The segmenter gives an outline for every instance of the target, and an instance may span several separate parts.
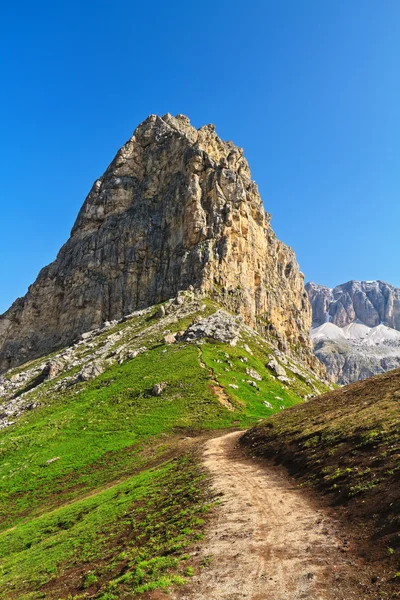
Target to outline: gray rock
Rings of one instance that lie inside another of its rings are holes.
[[[258,389],[258,387],[256,383],[254,382],[256,381],[251,380],[247,380],[247,383],[251,386]]]
[[[373,346],[368,346],[361,343],[355,343],[350,340],[337,342],[328,340],[321,340],[316,342],[315,349],[316,356],[325,364],[327,371],[335,382],[345,385],[353,382],[371,377],[400,367],[400,344],[392,343],[384,343]]]
[[[279,378],[280,377],[286,377],[286,372],[284,368],[277,362],[275,358],[272,357],[269,361],[266,366]]]
[[[92,362],[85,365],[78,374],[75,381],[78,382],[86,382],[91,380],[97,377],[103,373],[105,369],[103,365],[98,362]]]
[[[66,366],[66,362],[60,358],[55,358],[47,363],[44,368],[42,374],[48,379],[52,379],[62,373]]]
[[[94,334],[93,333],[92,331],[88,331],[81,334],[81,340],[84,341],[85,341],[92,338]]]
[[[344,384],[367,378],[400,366],[400,335],[397,340],[395,335],[389,335],[387,339],[378,335],[375,342],[341,335],[339,330],[354,323],[372,328],[382,325],[400,332],[400,290],[382,281],[351,281],[331,289],[309,282],[306,287],[313,313],[313,325],[312,334],[315,354],[325,366],[330,377],[337,383]],[[334,330],[333,335],[319,330],[326,323],[330,323],[339,328],[337,336]]]
[[[252,368],[247,367],[246,370],[246,374],[259,381],[263,380],[262,379],[261,375],[254,369]]]
[[[377,326],[381,323],[400,331],[400,289],[382,281],[357,281],[353,280],[331,289],[311,282],[306,285],[307,294],[312,307],[313,321],[313,327],[317,327],[328,321],[338,326],[343,327],[357,321],[371,327]]]
[[[141,348],[129,351],[126,358],[129,360],[136,358],[139,355],[147,351],[147,347],[141,347]]]
[[[159,383],[154,385],[152,389],[152,395],[155,396],[161,396],[164,390],[167,386],[167,383],[165,382],[161,382]]]
[[[165,307],[162,304],[160,307],[159,305],[157,312],[157,316],[158,318],[162,318],[165,317],[166,313]]]
[[[187,328],[183,336],[184,341],[194,341],[203,338],[208,338],[232,345],[232,346],[236,345],[240,335],[240,325],[236,318],[223,310],[219,310],[208,317],[201,319]]]

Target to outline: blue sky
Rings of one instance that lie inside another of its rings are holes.
[[[24,294],[42,266],[55,258],[94,179],[100,175],[139,122],[152,113],[186,113],[196,127],[213,122],[220,136],[244,148],[277,236],[294,248],[302,270],[309,279],[331,286],[352,279],[383,279],[400,286],[399,260],[400,182],[400,2],[396,0],[271,0],[240,2],[235,0],[146,2],[130,0],[26,1],[2,4],[0,24],[0,136],[0,188],[1,210],[0,260],[0,313],[17,297]]]

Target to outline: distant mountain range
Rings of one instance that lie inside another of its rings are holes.
[[[325,365],[330,376],[338,383],[345,384],[396,368],[400,366],[400,289],[382,281],[357,281],[353,280],[331,289],[311,282],[306,285],[306,289],[313,313],[311,335],[316,355]]]

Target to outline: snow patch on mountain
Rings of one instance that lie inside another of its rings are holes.
[[[321,339],[328,340],[350,340],[356,342],[361,342],[363,345],[374,346],[384,343],[396,342],[400,345],[400,332],[381,324],[375,327],[370,327],[358,322],[352,323],[342,328],[330,322],[327,322],[318,327],[312,328],[311,332],[311,336],[314,342]]]

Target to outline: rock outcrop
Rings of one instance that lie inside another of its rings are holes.
[[[240,334],[241,318],[236,318],[221,309],[210,316],[199,320],[188,327],[183,336],[184,341],[192,341],[207,338],[213,339],[223,343],[227,343],[233,346],[237,344]]]
[[[330,376],[338,383],[346,384],[400,367],[400,290],[382,281],[373,281],[365,282],[351,281],[331,289],[309,282],[306,287],[313,313],[313,326],[311,333],[316,356],[324,363]]]
[[[400,289],[382,281],[365,281],[361,282],[353,280],[332,289],[313,283],[307,283],[306,290],[313,310],[313,327],[317,327],[326,322],[331,322],[339,327],[343,327],[357,321],[369,327],[374,327],[383,324],[393,329],[400,330]]]
[[[243,316],[246,323],[275,338],[281,350],[297,353],[308,365],[318,369],[309,338],[311,312],[293,251],[277,239],[270,226],[270,217],[265,211],[242,150],[230,142],[223,142],[210,124],[196,130],[184,115],[175,118],[168,114],[161,118],[153,114],[137,127],[132,137],[120,150],[102,177],[95,182],[80,211],[70,237],[53,263],[43,269],[25,297],[17,300],[7,312],[0,317],[0,372],[71,343],[83,332],[98,327],[101,323],[118,319],[135,310],[159,303],[192,285],[196,291],[215,298],[226,308]]]
[[[260,380],[261,375],[253,368],[248,365],[248,357],[254,354],[253,350],[265,357],[275,356],[274,360],[277,369],[281,363],[285,365],[284,374],[290,374],[290,379],[275,378],[282,383],[295,386],[295,394],[307,399],[327,388],[313,370],[293,358],[289,358],[268,343],[262,335],[246,324],[242,316],[234,316],[219,307],[218,303],[208,300],[206,304],[189,290],[163,303],[164,311],[160,317],[160,305],[146,308],[124,316],[118,321],[106,322],[89,332],[84,332],[74,344],[46,357],[31,361],[22,367],[17,367],[0,376],[0,430],[14,424],[22,415],[39,407],[47,406],[58,399],[60,393],[80,394],[94,380],[102,377],[109,369],[144,356],[156,349],[161,357],[168,352],[170,343],[174,345],[173,353],[183,351],[189,344],[197,347],[199,352],[191,356],[197,362],[200,358],[200,365],[205,368],[201,348],[208,342],[220,342],[236,346],[235,354],[239,351],[244,375]],[[157,396],[164,391],[167,381],[159,381],[145,392]],[[224,353],[223,359],[215,362],[225,363],[225,373],[234,369],[229,353]],[[115,377],[109,373],[103,384],[107,387]],[[211,383],[222,394],[220,385],[213,379]],[[157,374],[157,363],[153,362],[153,371]],[[231,383],[230,388],[238,390],[238,385]],[[214,374],[208,371],[211,378]]]

